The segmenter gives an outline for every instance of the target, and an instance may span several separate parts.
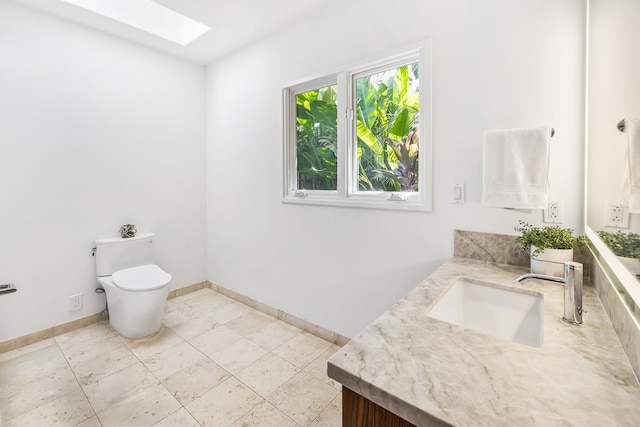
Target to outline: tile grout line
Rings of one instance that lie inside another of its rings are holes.
[[[98,422],[102,425],[93,406],[93,405],[86,394],[84,389],[77,376],[67,357],[67,356],[57,340],[56,341],[54,336],[53,339],[56,346],[60,352],[71,372],[75,380],[77,385],[85,398],[93,413],[93,415],[75,424],[76,425],[80,424],[94,417],[95,417]]]

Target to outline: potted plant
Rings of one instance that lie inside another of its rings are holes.
[[[598,231],[597,233],[601,239],[612,251],[626,268],[633,274],[640,274],[640,235],[635,233],[625,233],[619,230],[615,233],[604,231]]]
[[[519,221],[520,226],[517,230],[521,231],[521,235],[516,239],[523,251],[530,252],[531,256],[531,272],[534,273],[562,277],[563,275],[564,261],[573,261],[573,249],[585,246],[588,239],[584,236],[574,236],[573,229],[556,226],[535,227],[523,221]]]

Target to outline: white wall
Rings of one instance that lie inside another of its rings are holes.
[[[590,0],[589,45],[589,113],[588,206],[588,223],[592,229],[616,232],[616,228],[606,228],[604,215],[606,202],[617,203],[623,179],[623,165],[628,133],[620,133],[615,126],[621,119],[640,116],[640,56],[637,54],[640,48],[640,38],[638,34],[638,18],[640,14],[640,3],[636,0]],[[630,223],[631,229],[626,231],[640,232],[640,216],[632,213]]]
[[[93,239],[114,234],[122,223],[132,222],[157,234],[158,263],[174,275],[172,289],[207,279],[343,334],[353,336],[452,254],[452,232],[455,228],[511,234],[519,218],[540,224],[540,212],[527,213],[480,207],[482,132],[488,129],[549,125],[554,126],[551,181],[564,207],[565,224],[582,230],[584,0],[486,0],[397,0],[392,6],[381,0],[339,2],[208,67],[206,75],[206,122],[203,68],[91,30],[0,0],[0,283],[15,282],[20,291],[0,298],[0,342],[100,311],[105,297],[95,294],[95,269],[90,250]],[[434,211],[430,213],[400,212],[281,204],[281,90],[284,84],[424,38],[433,38]],[[450,205],[450,183],[467,183],[466,205]],[[68,312],[68,296],[83,292],[85,307],[81,312]],[[204,124],[207,131],[205,178]]]
[[[0,297],[0,342],[101,311],[105,304],[105,296],[96,294],[95,264],[91,252],[93,239],[117,234],[120,224],[135,223],[140,231],[155,231],[158,263],[173,275],[172,289],[206,280],[205,207],[204,68],[98,32],[45,15],[4,0],[0,4],[0,211],[0,283],[15,282],[19,292]],[[69,295],[84,294],[84,310],[69,313]]]
[[[564,209],[565,224],[582,232],[583,214],[585,0],[525,0],[398,0],[392,4],[385,0],[355,0],[333,4],[263,40],[207,67],[207,263],[209,280],[347,336],[353,336],[453,254],[453,232],[454,228],[513,234],[519,219],[540,224],[541,214],[480,207],[482,134],[485,130],[549,125],[557,129],[552,145],[551,183]],[[433,140],[434,208],[432,213],[402,212],[281,204],[282,177],[281,90],[286,83],[335,69],[341,65],[424,38],[433,38]],[[463,181],[467,186],[467,204],[450,204],[450,184]]]

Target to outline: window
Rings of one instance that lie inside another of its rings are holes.
[[[394,209],[431,210],[430,72],[429,53],[424,45],[406,53],[353,69],[287,86],[284,90],[284,201],[294,203],[338,205]]]
[[[411,64],[395,66],[391,68],[385,67],[372,73],[368,71],[353,76],[353,83],[355,103],[355,124],[357,169],[352,169],[357,173],[358,191],[389,191],[393,192],[406,191],[414,192],[419,190],[419,141],[417,129],[419,120],[419,66],[416,62]]]
[[[309,90],[295,95],[296,107],[296,131],[295,138],[297,182],[297,190],[337,190],[337,85],[333,84],[322,88]]]

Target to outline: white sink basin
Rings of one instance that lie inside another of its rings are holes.
[[[516,289],[465,277],[455,278],[451,285],[435,303],[427,314],[433,318],[489,335],[534,347],[541,347],[543,343],[544,319],[544,302],[543,295],[537,292],[526,289]]]

